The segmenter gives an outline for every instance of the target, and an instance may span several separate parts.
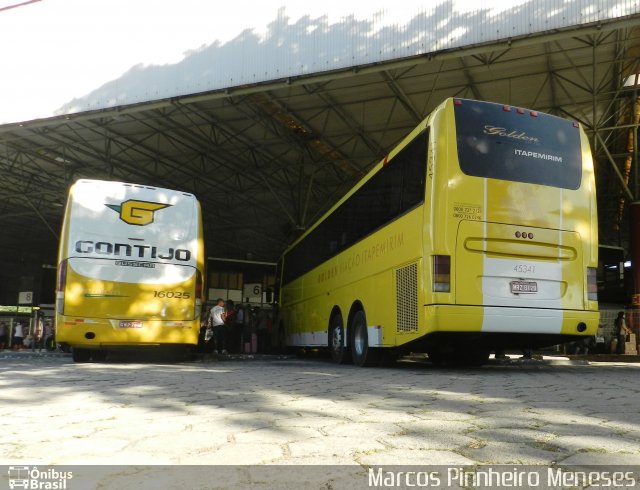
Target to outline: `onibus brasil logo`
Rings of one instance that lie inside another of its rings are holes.
[[[9,466],[8,471],[9,488],[12,489],[22,488],[27,489],[50,490],[67,490],[67,481],[73,479],[73,472],[69,471],[60,471],[50,468],[44,470],[40,470],[35,466]]]
[[[120,214],[119,215],[121,220],[128,224],[140,226],[144,226],[154,222],[154,215],[156,211],[166,208],[172,205],[145,201],[132,200],[128,200],[118,205],[106,204],[104,205]]]

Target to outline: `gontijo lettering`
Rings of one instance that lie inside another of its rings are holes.
[[[75,244],[75,252],[85,254],[96,254],[101,255],[146,258],[165,260],[189,261],[191,257],[191,251],[186,249],[176,249],[172,248],[164,249],[155,246],[144,244],[138,244],[114,243],[102,241],[96,242],[89,240],[78,240]]]

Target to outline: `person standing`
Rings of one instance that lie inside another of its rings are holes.
[[[55,350],[55,344],[53,327],[51,319],[44,320],[43,333],[43,346],[47,351],[51,351]]]
[[[252,340],[252,336],[254,332],[254,324],[255,310],[250,307],[252,306],[247,305],[243,320],[242,337],[241,342],[242,352],[247,353],[252,352],[251,345]]]
[[[605,333],[604,335],[605,330],[604,325],[600,324],[598,327],[596,335],[594,340],[595,344],[595,354],[605,354],[605,344],[606,346],[605,337]]]
[[[625,314],[622,310],[618,315],[614,323],[617,339],[616,354],[624,354],[627,334],[632,332],[626,325]]]
[[[243,349],[242,341],[242,337],[244,325],[244,317],[245,313],[243,304],[237,304],[235,310],[235,314],[233,318],[233,326],[231,340],[233,348],[233,352],[237,351],[238,353],[242,353]]]
[[[233,351],[233,345],[234,337],[233,330],[235,322],[235,317],[236,311],[234,302],[231,300],[227,300],[225,304],[225,315],[224,319],[225,325],[225,348],[229,350],[229,351]],[[223,355],[227,353],[226,349]]]
[[[212,308],[208,307],[205,314],[201,318],[201,323],[199,335],[198,340],[198,351],[204,353],[211,353],[213,349],[212,345],[213,333],[213,329],[211,323]]]
[[[215,306],[212,308],[211,313],[210,320],[215,342],[215,348],[214,353],[221,351],[222,354],[226,354],[226,334],[225,317],[226,317],[224,305],[225,303],[223,299],[219,298]]]
[[[7,339],[7,328],[5,323],[4,322],[0,322],[0,351],[4,349],[7,344],[6,345]]]
[[[13,344],[13,350],[22,350],[23,347],[24,333],[22,325],[19,321],[14,327]]]
[[[269,353],[271,348],[272,317],[270,310],[262,309],[260,315],[257,326],[257,351],[260,353]]]

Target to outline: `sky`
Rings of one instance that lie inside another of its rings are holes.
[[[187,51],[233,35],[241,20],[225,15],[225,22],[221,22],[214,8],[214,2],[191,0],[182,0],[178,2],[114,0],[43,0],[17,8],[0,11],[0,65],[2,69],[0,80],[0,122],[29,120],[35,117],[50,115],[63,104],[98,87],[107,81],[115,79],[135,65],[163,64],[179,62]],[[235,0],[236,4],[249,3]]]

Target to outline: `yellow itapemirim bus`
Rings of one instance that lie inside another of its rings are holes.
[[[384,353],[427,352],[434,362],[484,363],[492,350],[508,348],[534,348],[595,335],[599,320],[596,278],[598,244],[595,187],[592,157],[585,132],[577,122],[513,106],[462,99],[447,99],[400,143],[388,156],[285,251],[279,263],[280,303],[279,336],[287,346],[327,347],[336,362],[375,365]]]
[[[197,345],[203,296],[204,258],[203,233],[200,206],[193,194],[149,186],[97,180],[79,180],[70,189],[63,222],[59,252],[56,300],[56,341],[71,346],[74,362],[104,359],[106,351],[120,348],[164,345],[183,346]]]

